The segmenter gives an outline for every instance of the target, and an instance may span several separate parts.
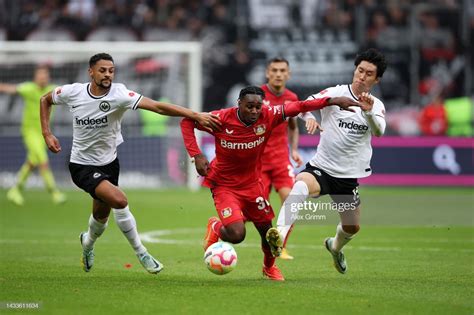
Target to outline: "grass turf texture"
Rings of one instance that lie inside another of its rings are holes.
[[[332,261],[322,244],[325,237],[334,235],[334,224],[303,224],[296,226],[289,243],[290,253],[296,257],[293,261],[277,261],[286,279],[282,284],[261,279],[262,256],[257,233],[251,224],[247,224],[247,237],[243,244],[235,246],[239,257],[237,268],[226,276],[215,276],[203,264],[201,242],[208,216],[216,215],[208,190],[192,193],[185,190],[145,191],[126,190],[140,233],[156,230],[171,230],[171,234],[160,237],[166,240],[176,240],[171,244],[145,243],[150,252],[166,266],[158,276],[148,274],[140,265],[128,243],[112,220],[95,247],[96,258],[94,267],[90,273],[83,272],[79,262],[81,251],[77,235],[86,228],[91,206],[89,195],[79,191],[69,191],[67,205],[54,206],[44,191],[26,191],[26,206],[18,207],[6,202],[6,190],[0,191],[0,289],[1,313],[15,313],[19,311],[5,309],[5,302],[41,302],[40,313],[57,314],[85,314],[188,313],[198,314],[231,313],[260,314],[264,312],[281,313],[370,314],[472,314],[474,310],[473,288],[474,260],[473,195],[470,189],[436,188],[374,188],[362,187],[361,192],[363,203],[363,223],[361,231],[345,250],[349,268],[347,275],[339,275],[332,265]],[[327,220],[338,218],[333,212]],[[278,205],[278,199],[273,196],[273,204]]]

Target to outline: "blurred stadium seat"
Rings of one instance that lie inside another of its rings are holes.
[[[148,28],[144,31],[142,36],[143,40],[148,41],[187,41],[192,39],[190,33],[185,30],[171,30],[164,28],[155,27],[153,28]]]
[[[76,39],[73,33],[72,34],[69,30],[63,29],[37,29],[28,34],[26,40],[31,41],[72,41],[76,40]]]
[[[96,29],[89,33],[86,38],[86,41],[137,41],[138,37],[131,29],[123,27],[102,27],[97,29]]]
[[[387,136],[419,136],[418,116],[425,106],[441,95],[443,99],[471,99],[470,108],[466,107],[466,102],[447,102],[448,122],[453,126],[462,121],[467,132],[455,132],[450,128],[446,136],[472,136],[474,83],[473,74],[474,54],[471,48],[474,37],[474,7],[471,0],[360,1],[346,0],[263,1],[259,0],[229,1],[225,0],[187,2],[183,0],[169,1],[93,1],[50,1],[42,0],[0,1],[0,32],[0,41],[11,40],[22,46],[24,41],[63,41],[67,47],[69,41],[86,41],[95,46],[97,42],[142,41],[136,47],[154,42],[199,42],[202,48],[199,68],[203,71],[198,79],[183,79],[189,72],[189,58],[178,53],[138,53],[131,58],[118,54],[116,60],[119,70],[116,79],[152,98],[169,97],[173,103],[188,105],[189,101],[186,90],[197,80],[199,93],[203,93],[203,109],[207,111],[233,104],[235,98],[231,92],[250,84],[260,84],[265,81],[265,62],[272,57],[281,56],[289,59],[292,75],[289,86],[301,99],[331,85],[350,83],[354,68],[353,59],[356,53],[368,47],[379,48],[387,57],[390,66],[372,93],[384,100],[387,112]],[[29,79],[35,63],[46,62],[53,66],[53,81],[57,84],[88,81],[86,60],[76,60],[75,53],[50,55],[32,49],[24,55],[9,55],[0,50],[0,82],[18,83]],[[0,138],[6,141],[17,134],[21,117],[21,99],[0,95]],[[70,112],[58,110],[56,114],[57,127],[64,137],[70,134]],[[123,127],[127,134],[140,138],[138,116],[130,115],[125,118]],[[21,150],[21,143],[17,143],[16,150]]]
[[[7,40],[7,33],[6,29],[2,28],[0,28],[0,41],[4,41]]]

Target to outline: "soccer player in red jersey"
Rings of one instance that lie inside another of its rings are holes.
[[[273,211],[269,203],[264,197],[264,189],[261,179],[261,167],[262,155],[270,134],[275,127],[284,122],[287,117],[293,117],[302,112],[306,112],[337,104],[343,109],[350,110],[349,106],[358,106],[358,103],[346,97],[322,98],[317,100],[297,101],[275,106],[262,106],[265,94],[261,88],[254,86],[250,86],[241,90],[239,95],[238,106],[212,112],[218,116],[222,124],[222,130],[210,132],[215,138],[216,152],[216,157],[210,164],[199,148],[194,133],[195,128],[206,131],[192,120],[183,118],[181,125],[184,142],[189,155],[194,158],[197,171],[200,175],[205,176],[204,185],[210,188],[220,220],[216,218],[209,218],[207,232],[204,242],[204,249],[221,239],[234,244],[242,242],[246,235],[245,221],[252,221],[261,236],[264,255],[263,275],[270,279],[284,281],[283,276],[275,264],[275,259],[266,240],[266,232],[272,227]]]
[[[294,167],[290,161],[289,143],[291,147],[291,157],[299,168],[303,162],[298,150],[298,142],[299,134],[297,126],[296,118],[290,118],[275,128],[274,128],[263,153],[264,157],[262,161],[262,179],[265,190],[264,198],[268,200],[273,186],[279,195],[282,205],[288,196],[295,181]],[[269,106],[283,104],[288,101],[298,101],[298,96],[285,86],[290,77],[289,61],[284,58],[277,57],[269,60],[267,64],[266,73],[267,83],[261,86],[262,89],[265,93],[265,98],[263,104]],[[305,121],[309,133],[313,133],[320,127],[312,113],[306,113]],[[293,257],[288,253],[284,244],[280,258],[285,259],[293,259]]]

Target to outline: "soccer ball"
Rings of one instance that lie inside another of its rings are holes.
[[[207,267],[211,272],[215,274],[220,275],[226,274],[232,271],[235,267],[237,263],[237,254],[235,250],[232,245],[226,242],[217,242],[208,247],[204,255],[204,261]]]

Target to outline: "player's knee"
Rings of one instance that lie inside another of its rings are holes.
[[[360,226],[358,225],[343,225],[342,228],[344,232],[351,234],[356,234],[360,230]]]
[[[227,232],[229,232],[228,234],[229,242],[235,244],[241,243],[245,238],[246,234],[246,232],[245,228],[243,229],[234,229]]]
[[[294,190],[296,185],[298,190],[299,191],[313,197],[319,196],[320,194],[321,189],[319,184],[315,177],[309,173],[305,172],[301,172],[296,178],[296,182],[294,186],[293,187]]]
[[[128,200],[126,198],[122,198],[118,200],[117,199],[116,206],[113,208],[118,209],[122,209],[128,206]]]
[[[122,209],[126,207],[127,207],[128,203],[127,197],[123,194],[118,194],[112,198],[111,203],[111,207],[115,209]]]

